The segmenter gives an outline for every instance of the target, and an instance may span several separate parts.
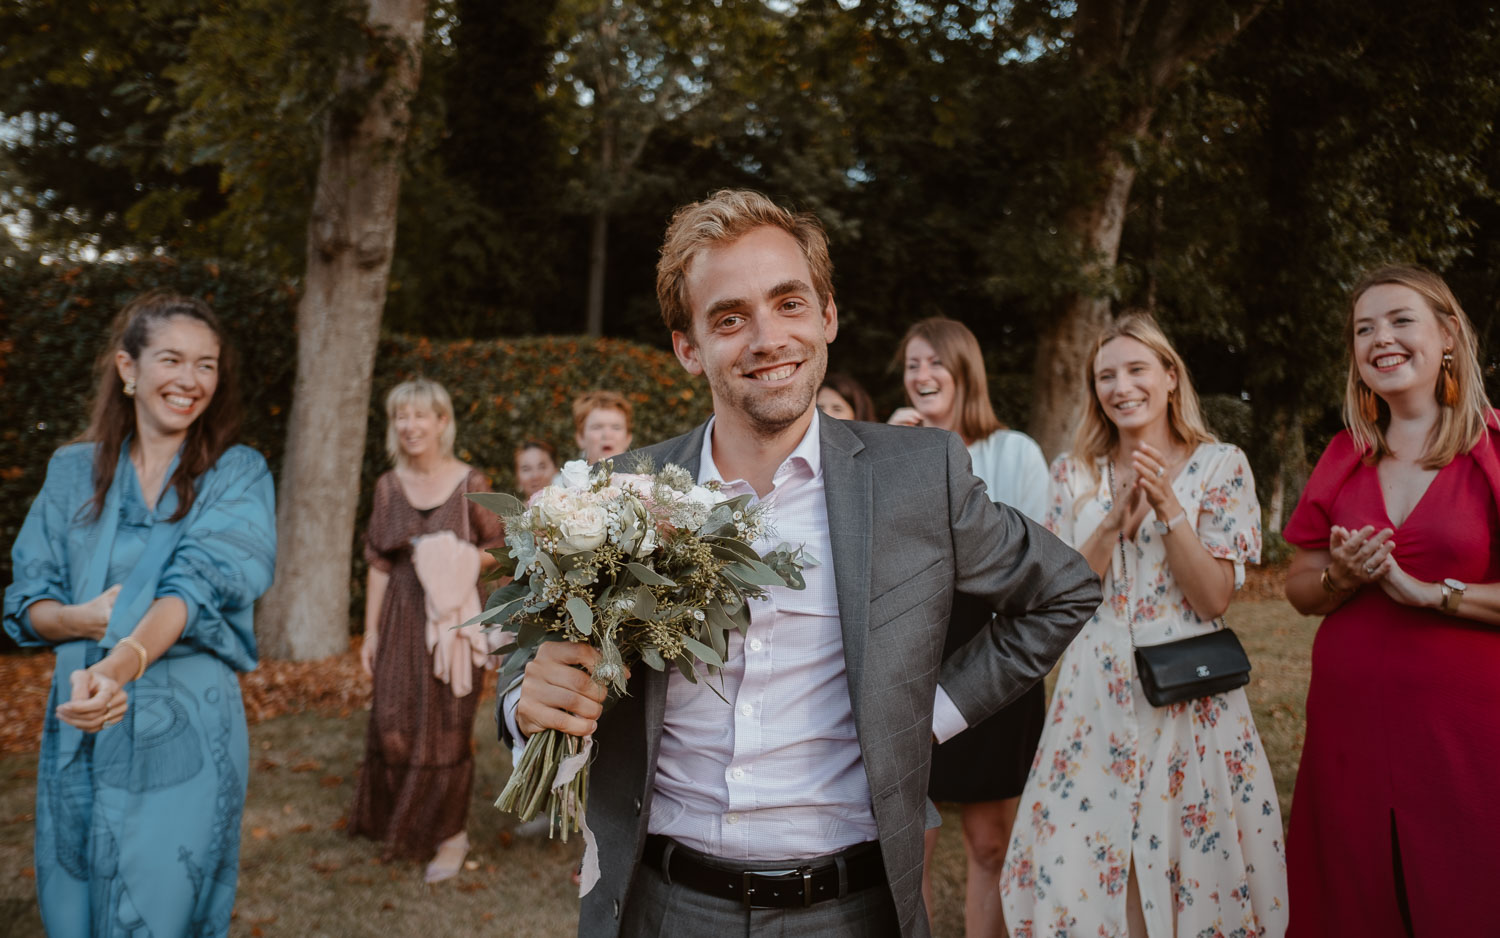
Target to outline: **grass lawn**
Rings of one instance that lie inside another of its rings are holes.
[[[365,718],[361,711],[346,718],[310,712],[279,717],[251,726],[252,772],[242,834],[241,873],[233,936],[370,936],[374,938],[432,938],[449,935],[572,936],[576,925],[576,892],[567,879],[581,846],[511,836],[513,819],[490,806],[508,774],[509,760],[494,741],[492,719],[482,705],[475,733],[478,769],[471,813],[469,868],[452,881],[430,887],[421,883],[421,864],[380,864],[377,845],[345,835],[344,820],[363,746]],[[1303,735],[1303,708],[1315,620],[1299,616],[1282,600],[1237,602],[1228,616],[1255,664],[1249,695],[1274,772],[1285,818]],[[15,938],[43,935],[35,901],[32,854],[35,754],[0,756],[0,920]],[[935,862],[937,935],[962,935],[963,858],[956,810],[944,809],[944,832]]]

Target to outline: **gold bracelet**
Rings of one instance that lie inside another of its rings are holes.
[[[1324,567],[1321,576],[1320,581],[1324,590],[1331,595],[1338,595],[1353,591],[1350,589],[1337,587],[1334,583],[1331,576],[1331,565]]]
[[[140,660],[138,671],[131,680],[139,680],[146,672],[149,662],[149,654],[144,644],[132,636],[126,636],[119,640],[116,647],[124,646],[129,647],[136,652]]]

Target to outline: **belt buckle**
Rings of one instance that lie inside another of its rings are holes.
[[[777,906],[756,905],[752,898],[755,890],[753,884],[757,878],[769,880],[793,880],[800,877],[803,885],[803,907],[813,905],[812,866],[802,866],[794,869],[752,871],[748,870],[742,872],[742,904],[745,909],[764,908],[773,908]]]

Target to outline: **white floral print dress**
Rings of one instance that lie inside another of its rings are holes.
[[[1136,679],[1127,607],[1133,607],[1136,642],[1146,646],[1204,633],[1219,627],[1195,614],[1172,577],[1149,511],[1134,539],[1125,541],[1123,577],[1118,546],[1105,585],[1105,600],[1064,655],[1041,742],[1026,784],[1000,882],[1005,918],[1012,938],[1125,938],[1126,890],[1133,855],[1150,938],[1239,938],[1284,935],[1288,910],[1283,829],[1272,775],[1243,689],[1157,709],[1147,702]],[[1231,444],[1200,444],[1172,485],[1209,553],[1234,562],[1236,589],[1243,583],[1244,563],[1259,561],[1261,533],[1253,480],[1245,455]],[[1066,542],[1078,546],[1095,530],[1112,506],[1106,464],[1098,463],[1100,483],[1083,467],[1064,455],[1052,465],[1046,526]]]

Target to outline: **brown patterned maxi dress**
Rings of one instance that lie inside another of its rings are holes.
[[[385,842],[384,857],[430,860],[440,842],[464,830],[473,780],[472,727],[483,685],[483,670],[476,668],[471,694],[455,698],[449,685],[433,676],[433,659],[427,650],[425,598],[413,564],[411,541],[420,535],[449,530],[483,548],[496,546],[504,540],[500,518],[463,497],[465,492],[490,491],[485,475],[473,469],[442,505],[425,512],[411,507],[393,470],[378,479],[366,541],[366,560],[389,576],[379,618],[372,701],[364,763],[361,767],[349,826],[350,833]]]

